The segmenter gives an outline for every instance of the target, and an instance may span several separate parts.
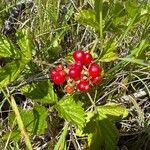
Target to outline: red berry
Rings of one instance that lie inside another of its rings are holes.
[[[55,84],[59,85],[64,83],[65,81],[65,76],[62,76],[58,74],[59,75],[57,75],[52,79]]]
[[[93,59],[92,56],[88,51],[87,53],[85,53],[84,61],[83,62],[85,65],[90,64]]]
[[[57,67],[50,71],[49,76],[51,78],[55,77],[57,75],[66,76],[66,72],[63,70],[63,66],[62,65],[58,65]]]
[[[66,76],[67,75],[65,71],[63,70],[59,70],[58,69],[57,74],[61,76]]]
[[[52,80],[56,75],[57,74],[59,73],[54,69],[49,73],[49,76]]]
[[[89,82],[90,81],[85,80],[81,80],[77,85],[77,87],[80,91],[85,92],[89,92],[91,89]]]
[[[82,70],[83,66],[82,66],[81,62],[76,62],[74,63],[69,65],[69,69],[74,69],[75,68],[81,70]]]
[[[52,81],[56,84],[59,85],[64,83],[65,81],[66,76],[66,72],[63,70],[63,66],[61,65],[58,66],[54,69],[50,71],[49,76]]]
[[[76,80],[80,79],[81,75],[81,70],[76,68],[71,68],[69,71],[69,77],[75,80]]]
[[[102,70],[102,69],[98,64],[94,63],[92,63],[89,67],[88,71],[89,73],[89,77],[90,75],[93,79],[94,78],[100,75],[100,74]]]
[[[96,85],[100,84],[102,82],[103,78],[99,76],[98,77],[92,78],[91,79],[92,83]]]
[[[73,53],[73,57],[76,62],[80,62],[83,63],[84,62],[85,52],[82,50],[78,50]]]
[[[61,64],[57,66],[56,66],[55,70],[63,70],[64,68]]]

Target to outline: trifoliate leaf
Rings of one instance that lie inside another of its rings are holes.
[[[80,137],[84,137],[88,135],[84,133],[83,129],[77,128],[76,129],[76,135]],[[92,112],[87,112],[86,115],[86,122],[89,122],[92,117],[94,116],[94,113]]]
[[[118,139],[119,136],[118,131],[114,124],[114,121],[120,119],[127,117],[128,113],[127,109],[123,106],[119,104],[112,103],[108,103],[108,104],[102,106],[98,106],[97,109],[97,113],[92,115],[90,114],[88,120],[87,118],[87,123],[85,129],[84,127],[84,132],[87,136],[88,134],[88,141],[89,145],[92,150],[99,149],[104,149],[115,150]]]
[[[99,114],[99,121],[100,119],[99,123],[101,131],[102,138],[106,139],[105,140],[104,144],[105,143],[103,146],[106,147],[104,148],[110,150],[114,150],[116,149],[117,141],[118,143],[119,133],[113,122],[110,122],[112,121],[101,114]]]

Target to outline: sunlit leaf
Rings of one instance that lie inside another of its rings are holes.
[[[2,56],[7,57],[11,57],[13,55],[15,59],[16,54],[20,54],[20,58],[17,58],[17,60],[13,60],[13,62],[9,63],[7,63],[4,67],[0,68],[0,75],[1,73],[0,80],[0,87],[4,87],[6,86],[15,80],[20,73],[24,68],[25,66],[30,60],[32,56],[31,52],[31,48],[32,44],[31,43],[31,39],[27,30],[21,30],[19,33],[19,37],[17,39],[18,45],[19,43],[20,50],[17,50],[17,52],[14,51],[14,46],[11,45],[7,40],[2,38],[2,41],[0,42],[1,52]],[[5,45],[1,45],[1,42],[5,43],[3,44]],[[4,55],[4,50],[6,50],[6,52]]]
[[[134,15],[140,11],[140,6],[138,6],[138,4],[135,0],[133,1],[126,1],[125,5],[126,7],[126,9],[130,17],[134,17]]]
[[[86,25],[88,25],[92,27],[97,30],[99,30],[99,24],[96,19],[96,16],[95,11],[88,9],[90,10],[82,10],[78,13],[76,14],[75,19],[75,20],[81,24]]]
[[[117,129],[114,124],[114,121],[125,118],[128,114],[128,113],[127,109],[123,106],[119,104],[111,103],[109,103],[102,106],[99,106],[95,109],[97,109],[97,113],[93,113],[89,112],[87,114],[88,118],[86,119],[87,121],[86,127],[83,129],[84,133],[83,133],[79,130],[81,135],[85,135],[88,136],[88,142],[91,150],[100,149],[105,149],[114,150],[116,149],[116,145],[119,137],[119,134]]]
[[[100,58],[99,61],[104,62],[108,62],[116,60],[118,58],[117,54],[113,52],[108,52],[110,53],[107,53]]]
[[[10,41],[5,37],[0,35],[0,57],[14,57],[17,52],[15,46],[10,42],[12,41]]]
[[[76,125],[77,126],[82,127],[85,122],[85,113],[82,107],[82,104],[78,102],[76,103],[73,98],[73,96],[66,96],[64,97],[57,103],[56,107],[60,116],[61,116],[69,122],[70,122]]]
[[[22,59],[30,60],[32,57],[32,52],[33,48],[32,37],[30,31],[27,29],[21,29],[23,30],[19,30],[17,33],[17,42],[21,50],[22,55]]]
[[[16,61],[9,63],[8,63],[2,68],[0,68],[0,88],[3,87],[7,86],[9,84],[14,81],[23,69],[25,67],[25,63],[22,59],[21,61]]]
[[[104,44],[104,48],[103,53],[100,59],[99,60],[99,61],[104,62],[108,62],[116,60],[118,58],[117,53],[117,41],[116,43],[115,39],[111,38],[107,40],[106,40]]]
[[[118,119],[116,120],[121,119],[122,119],[128,116],[128,111],[123,105],[114,103],[108,103],[102,106],[98,106],[98,108],[97,109],[99,114],[103,114],[107,116],[108,118],[113,119]]]

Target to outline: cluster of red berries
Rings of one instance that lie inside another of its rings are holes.
[[[67,81],[67,85],[65,86],[65,90],[67,93],[71,93],[76,89],[83,92],[88,92],[90,91],[92,86],[100,84],[102,80],[102,78],[100,75],[102,71],[102,69],[94,60],[89,52],[86,52],[82,50],[78,50],[74,52],[73,55],[74,62],[70,64],[66,67],[64,67],[61,65],[56,66],[53,70],[50,71],[49,76],[52,81],[56,84],[59,85],[64,84],[65,81]]]

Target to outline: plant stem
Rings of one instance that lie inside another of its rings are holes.
[[[75,150],[79,150],[78,147],[77,143],[76,143],[73,133],[73,129],[71,124],[70,127],[70,137],[75,149]]]
[[[94,108],[94,110],[96,110],[96,106],[95,103],[92,98],[90,94],[88,92],[87,95],[89,98],[89,99],[91,102]]]
[[[103,16],[102,12],[103,4],[103,0],[100,0],[100,13],[99,11],[100,15],[99,13],[100,21],[99,19],[100,23],[99,21],[100,35],[100,41],[101,49],[101,53],[100,54],[104,53],[103,52]]]
[[[7,150],[7,147],[9,144],[10,139],[13,131],[11,131],[8,136],[4,149],[5,150]],[[15,118],[11,127],[11,129],[14,128],[15,122],[16,122],[16,118]]]
[[[2,91],[4,95],[7,99],[11,106],[16,116],[17,122],[22,135],[23,138],[24,136],[24,140],[26,145],[28,149],[28,150],[32,150],[32,146],[28,135],[26,131],[25,132],[25,128],[20,114],[16,103],[14,98],[11,94],[10,96],[8,89],[5,90],[7,90],[7,94],[3,89]]]
[[[97,44],[98,44],[98,38],[96,38],[93,46],[90,52],[92,54],[93,54]]]

